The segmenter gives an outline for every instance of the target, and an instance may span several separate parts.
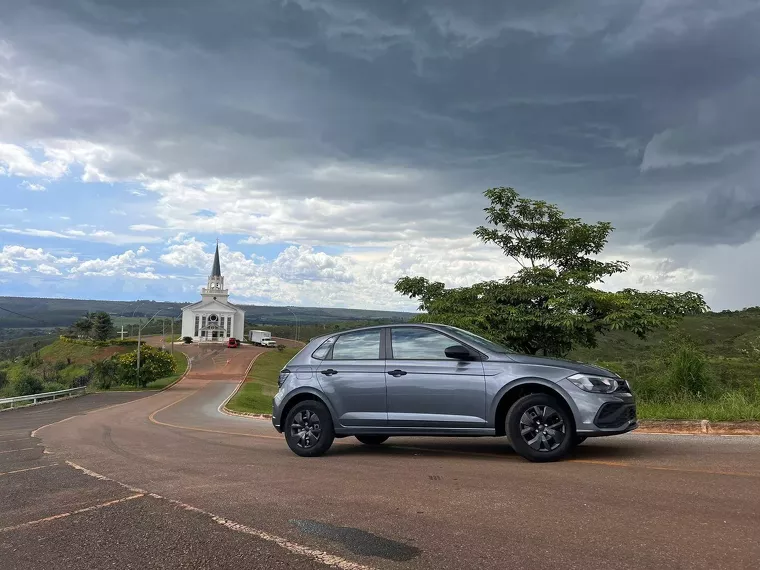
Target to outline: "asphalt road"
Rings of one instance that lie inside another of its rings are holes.
[[[106,394],[47,406],[42,419],[41,408],[0,413],[0,452],[0,487],[0,560],[3,568],[327,568],[590,568],[759,568],[760,550],[760,437],[629,435],[585,442],[569,461],[533,465],[516,456],[502,439],[396,438],[377,448],[364,447],[352,438],[337,440],[331,452],[323,458],[303,459],[292,454],[268,421],[227,416],[217,409],[237,385],[220,370],[218,381],[198,362],[200,372],[167,391],[147,396]],[[30,439],[29,430],[75,413],[64,406],[101,406],[112,396],[139,398],[117,406],[89,412],[41,429]],[[235,366],[254,353],[241,351],[221,368]]]

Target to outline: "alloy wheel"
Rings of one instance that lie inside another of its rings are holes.
[[[533,449],[540,452],[546,452],[553,451],[561,445],[566,436],[566,425],[559,413],[549,405],[536,405],[527,409],[520,418],[520,433],[525,442]]]
[[[290,430],[291,437],[297,440],[296,445],[301,448],[308,449],[314,447],[318,442],[322,432],[319,418],[316,413],[310,410],[304,410],[294,415]]]

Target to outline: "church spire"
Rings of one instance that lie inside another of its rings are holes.
[[[221,277],[221,272],[219,254],[219,243],[217,239],[217,244],[212,268],[211,277]]]

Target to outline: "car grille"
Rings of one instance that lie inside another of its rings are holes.
[[[594,423],[599,427],[604,428],[617,428],[625,426],[636,420],[636,410],[635,405],[617,402],[609,402],[602,405],[597,413]]]

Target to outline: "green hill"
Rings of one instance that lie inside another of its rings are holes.
[[[105,311],[115,317],[121,316],[150,317],[160,310],[159,316],[178,317],[182,307],[192,302],[160,302],[145,300],[125,301],[10,297],[0,297],[0,306],[16,313],[0,311],[0,331],[33,327],[48,328],[67,327],[87,312]],[[301,324],[377,320],[408,321],[413,313],[362,309],[304,307],[288,307],[239,305],[246,313],[246,322],[273,325],[283,325],[295,323],[296,317]]]
[[[734,358],[758,361],[760,357],[760,306],[740,311],[726,311],[686,317],[671,329],[657,331],[641,341],[635,334],[624,332],[614,332],[599,339],[597,349],[575,349],[570,357],[580,360],[618,361],[650,359],[653,352],[679,339],[689,338],[711,358]]]

